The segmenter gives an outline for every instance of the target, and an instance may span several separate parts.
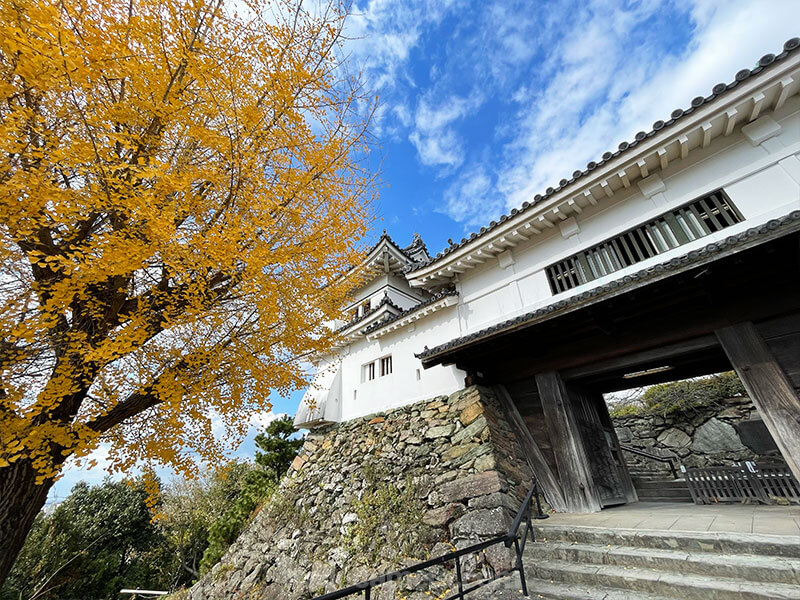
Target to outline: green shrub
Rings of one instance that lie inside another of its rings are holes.
[[[617,404],[610,409],[611,416],[617,418],[621,417],[658,415],[665,416],[670,414],[687,412],[703,407],[720,403],[727,398],[746,396],[746,390],[736,374],[731,371],[707,377],[660,384],[649,387],[640,399]]]
[[[410,477],[405,478],[402,489],[386,474],[379,474],[368,465],[364,466],[364,476],[366,485],[360,500],[353,503],[352,508],[357,517],[356,521],[350,525],[344,536],[343,545],[349,549],[354,557],[368,566],[376,566],[389,552],[398,564],[403,557],[414,556],[424,549],[430,541],[431,532],[422,520],[425,508]]]
[[[610,407],[609,411],[611,418],[621,418],[639,415],[642,411],[642,406],[637,403],[627,402],[620,402]]]

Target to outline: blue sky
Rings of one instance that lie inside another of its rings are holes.
[[[352,57],[362,69],[368,86],[376,90],[381,102],[373,127],[379,148],[374,161],[381,169],[381,197],[376,207],[378,232],[384,226],[399,243],[407,243],[417,230],[435,253],[445,246],[448,238],[459,239],[594,160],[679,107],[688,107],[693,96],[708,94],[715,83],[731,81],[736,71],[753,66],[762,54],[779,52],[785,40],[800,34],[800,1],[774,1],[597,2],[436,1],[361,0],[354,5],[350,26]]]
[[[762,54],[779,52],[784,41],[800,34],[800,0],[723,0],[614,2],[598,1],[517,2],[513,0],[460,1],[456,0],[360,0],[354,3],[347,31],[348,57],[363,74],[365,85],[379,96],[379,108],[372,125],[375,148],[370,163],[379,174],[380,198],[374,208],[376,236],[384,227],[398,243],[406,244],[417,231],[435,254],[452,238],[458,240],[592,161],[679,107],[685,108],[696,95],[707,95],[715,83],[731,81],[739,69],[753,66]],[[62,499],[77,480],[100,481],[105,474],[101,467],[89,472],[71,468],[57,484],[54,492]],[[302,395],[299,391],[288,398],[274,397],[274,413],[294,413]],[[252,457],[255,422],[252,434],[235,453]],[[96,454],[101,466],[105,455],[102,448]],[[262,425],[271,418],[263,414]]]

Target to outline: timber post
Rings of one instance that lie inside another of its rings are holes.
[[[538,483],[539,488],[552,508],[558,512],[566,512],[567,506],[558,479],[551,469],[547,461],[524,421],[506,387],[499,383],[494,389],[505,412],[510,425],[515,432],[526,455],[527,461]]]
[[[793,474],[800,480],[800,401],[790,381],[752,322],[744,322],[720,329],[715,332],[725,352],[759,412]]]
[[[549,431],[564,496],[569,511],[578,512],[595,512],[602,509],[590,468],[588,458],[575,415],[571,397],[564,381],[559,373],[555,371],[536,374],[536,381],[546,421],[549,427]]]

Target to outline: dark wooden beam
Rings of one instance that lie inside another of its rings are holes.
[[[508,420],[516,435],[526,455],[526,459],[537,480],[539,488],[552,508],[558,512],[564,512],[568,510],[561,488],[560,482],[552,471],[547,461],[519,412],[506,387],[502,385],[496,385],[495,390]]]
[[[600,500],[591,474],[588,459],[568,391],[563,380],[558,372],[550,371],[536,375],[536,381],[544,413],[548,426],[565,502],[569,511],[576,512],[595,512],[601,510]]]
[[[722,346],[768,428],[793,474],[800,480],[800,400],[791,383],[751,321],[717,329],[716,334]],[[800,356],[795,356],[794,362],[800,361]]]
[[[611,447],[610,449],[620,466],[620,471],[619,473],[625,496],[628,503],[638,502],[638,496],[630,474],[624,454],[621,448],[614,424],[611,418],[606,402],[601,394],[596,394],[592,396],[594,402],[594,406],[603,427],[609,434],[611,438]]]
[[[686,354],[718,347],[719,343],[714,335],[707,335],[684,341],[675,344],[669,344],[619,357],[595,362],[561,372],[565,380],[581,378],[605,373],[614,370],[620,370],[637,368],[644,363],[650,363],[660,361],[666,361],[677,355]]]

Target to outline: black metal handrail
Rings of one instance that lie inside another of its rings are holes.
[[[508,548],[514,545],[516,556],[515,570],[519,572],[523,595],[528,596],[522,558],[528,536],[534,541],[532,519],[545,519],[549,517],[542,510],[536,481],[534,480],[507,533],[431,559],[417,563],[408,567],[389,573],[331,592],[313,598],[313,600],[337,600],[363,592],[365,600],[370,600],[372,588],[426,569],[446,563],[455,561],[458,592],[450,596],[448,600],[458,599],[463,600],[466,594],[488,583],[493,580],[481,582],[469,588],[464,589],[460,560],[462,556],[480,551],[491,546],[502,543]],[[522,539],[518,535],[518,531],[524,518],[526,526]],[[534,497],[536,501],[536,514],[531,517],[531,507]]]
[[[635,454],[658,461],[668,463],[669,467],[674,479],[678,479],[678,474],[674,459],[671,457],[665,457],[646,452],[634,447],[624,445],[620,444],[620,448],[625,451]]]

